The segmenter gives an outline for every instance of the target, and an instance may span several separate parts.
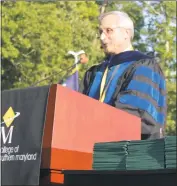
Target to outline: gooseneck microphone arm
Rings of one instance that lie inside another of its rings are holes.
[[[63,71],[59,71],[61,72],[55,72],[51,75],[46,77],[47,78],[42,79],[31,85],[31,87],[33,87],[44,81],[49,79],[54,76],[57,75],[61,74]],[[78,63],[71,66],[66,69],[66,72],[70,72],[73,68],[75,68],[76,65],[81,63],[80,62],[79,60]]]
[[[69,72],[79,64],[81,63],[79,59],[78,61],[78,56],[82,54],[84,54],[86,53],[82,50],[78,52],[70,51],[67,53],[73,55],[75,59],[75,61],[74,65],[71,66],[66,69],[65,68],[66,74],[61,78],[63,79],[68,73]],[[33,87],[46,80],[49,79],[54,76],[61,74],[63,71],[59,71],[61,72],[56,72],[51,75],[46,77],[43,79],[42,79],[31,85],[31,87]],[[60,80],[60,82],[62,81],[64,80]]]

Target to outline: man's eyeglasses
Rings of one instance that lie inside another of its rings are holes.
[[[120,27],[112,27],[114,28],[109,28],[99,29],[99,32],[97,34],[97,38],[100,38],[102,33],[103,33],[108,36],[110,36],[114,31],[114,29],[121,28],[127,29],[130,30],[128,28]]]

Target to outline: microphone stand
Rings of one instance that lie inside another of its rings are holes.
[[[63,71],[59,71],[61,72],[56,72],[49,76],[48,76],[45,78],[41,80],[36,82],[37,83],[32,84],[31,87],[33,87],[42,82],[48,79],[49,79],[54,76],[57,75],[61,74]],[[80,62],[79,60],[78,62],[71,66],[66,69],[66,74],[61,78],[63,79],[68,73],[69,72],[72,70],[73,70],[73,67],[74,69],[76,65],[81,63]],[[61,82],[64,80],[60,80],[59,85],[60,83]]]
[[[82,63],[81,61],[83,60],[79,59],[78,60],[78,56],[82,54],[84,54],[86,53],[82,50],[77,52],[71,51],[70,51],[67,53],[73,55],[75,60],[74,61],[75,64],[74,65],[77,69],[77,64]],[[63,79],[68,76],[68,70],[66,73],[59,82],[59,84],[62,84],[63,83]]]
[[[68,77],[69,73],[73,71],[72,70],[76,67],[78,67],[76,65],[80,64],[80,61],[72,66],[74,67],[69,70],[67,70],[65,74],[58,83],[61,84],[63,84],[64,79],[67,77]]]
[[[78,64],[81,63],[81,60],[78,59],[78,56],[82,54],[84,54],[86,53],[82,50],[78,52],[70,51],[67,53],[70,54],[74,56],[75,61],[74,65],[73,65],[70,67],[66,69],[66,73],[62,78],[62,80],[58,83],[63,82],[63,78],[68,74],[69,71],[70,73],[71,69],[72,71],[75,66],[76,68]],[[32,87],[33,87],[45,80],[49,79],[55,75],[58,75],[62,72],[64,71],[60,71],[60,72],[55,73],[41,80],[36,82],[37,83],[32,84],[31,88]]]

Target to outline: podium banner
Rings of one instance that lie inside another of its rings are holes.
[[[37,87],[24,89],[8,90],[2,92],[1,122],[0,132],[1,134],[1,146],[0,150],[1,154],[1,175],[2,185],[39,185],[40,167],[41,159],[42,143],[43,133],[45,120],[46,108],[48,98],[49,86],[45,86],[43,87]]]

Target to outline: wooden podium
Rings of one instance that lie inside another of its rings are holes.
[[[63,183],[63,175],[59,172],[62,170],[92,170],[92,156],[94,143],[99,142],[130,140],[141,140],[141,120],[137,117],[103,103],[65,87],[58,85],[52,85],[50,89],[49,94],[45,124],[42,152],[41,171],[46,172],[45,176],[41,177],[40,181],[40,185],[47,185],[53,183]]]

